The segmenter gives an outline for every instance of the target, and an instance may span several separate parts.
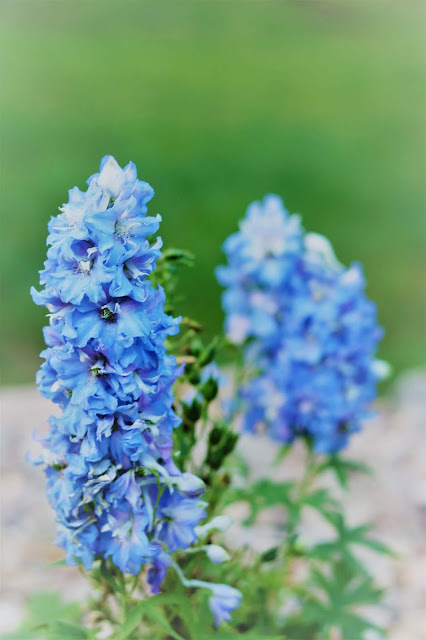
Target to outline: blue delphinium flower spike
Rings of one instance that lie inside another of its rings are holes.
[[[181,423],[173,408],[173,384],[181,372],[174,357],[166,353],[165,338],[179,331],[179,319],[165,315],[165,294],[161,287],[155,289],[148,278],[161,254],[161,239],[151,242],[149,237],[159,229],[160,216],[147,217],[147,204],[154,194],[148,184],[137,179],[135,166],[132,162],[122,169],[110,155],[101,160],[100,172],[89,178],[87,191],[72,189],[60,215],[50,220],[47,258],[40,280],[44,287],[41,293],[32,288],[33,302],[47,307],[50,317],[49,326],[43,331],[47,347],[41,354],[44,360],[36,379],[43,395],[61,407],[62,415],[50,418],[50,429],[42,440],[48,497],[57,515],[58,543],[64,547],[68,564],[80,562],[89,570],[96,559],[109,558],[122,572],[137,575],[145,563],[151,564],[147,580],[157,594],[170,564],[170,554],[197,541],[196,527],[206,517],[203,481],[189,473],[181,473],[172,460],[172,432]]]
[[[363,419],[369,415],[369,406],[376,396],[376,383],[382,376],[383,368],[374,355],[383,331],[377,326],[375,305],[365,297],[365,283],[361,267],[357,263],[346,269],[338,262],[328,241],[321,235],[304,233],[299,217],[287,212],[280,198],[272,195],[250,205],[237,233],[230,236],[223,245],[229,264],[218,268],[216,277],[224,287],[223,304],[226,316],[225,329],[230,341],[244,346],[246,368],[253,372],[252,378],[240,390],[244,408],[244,425],[250,432],[263,424],[272,438],[285,443],[299,436],[306,436],[313,440],[315,450],[320,453],[334,452],[346,446],[350,434],[358,430]]]

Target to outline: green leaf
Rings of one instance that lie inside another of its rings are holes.
[[[383,633],[383,629],[374,623],[367,619],[362,617],[359,615],[351,612],[345,611],[334,621],[332,626],[334,626],[340,629],[342,637],[348,640],[352,638],[357,639],[363,638],[366,632],[372,630]]]
[[[288,444],[286,444],[279,448],[279,449],[273,463],[274,466],[278,465],[288,454],[290,451],[292,447],[292,445]]]
[[[227,459],[224,466],[240,476],[245,479],[248,479],[250,472],[250,467],[245,459],[238,450],[238,448],[233,452],[232,456]]]
[[[360,576],[352,580],[347,586],[345,592],[345,601],[349,604],[353,605],[370,604],[368,605],[379,603],[383,596],[383,590],[375,586],[372,580],[369,576]]]
[[[343,516],[340,512],[336,511],[327,511],[322,512],[323,517],[334,527],[339,536],[342,536],[345,530],[345,525]]]
[[[198,364],[203,367],[210,363],[214,358],[219,345],[221,340],[219,336],[215,336],[209,344],[204,349],[200,355],[198,360]]]
[[[260,557],[260,561],[264,563],[271,562],[273,562],[277,558],[279,551],[279,547],[275,546],[275,547],[270,548],[262,553]]]
[[[47,640],[87,640],[90,636],[90,632],[82,626],[72,624],[68,622],[60,621],[56,621],[49,625],[47,636]]]
[[[369,475],[373,474],[372,473],[372,469],[369,466],[362,462],[353,460],[345,459],[344,458],[343,462],[347,469],[350,471],[362,473]]]
[[[106,564],[103,559],[100,565],[99,569],[102,579],[110,586],[113,591],[125,595],[125,589],[115,578],[109,568]]]
[[[179,262],[187,266],[192,266],[194,262],[195,258],[194,254],[191,252],[186,250],[174,248],[170,248],[164,250],[158,262],[160,263],[166,261],[175,262]]]
[[[146,613],[147,616],[156,623],[173,638],[176,640],[185,640],[185,638],[173,630],[163,611],[155,606],[148,609]]]
[[[46,566],[47,568],[59,566],[68,566],[65,560],[66,559],[64,559],[49,563]]]
[[[305,506],[306,505],[311,507],[316,510],[321,514],[325,516],[331,513],[332,518],[339,506],[337,501],[333,498],[327,489],[322,488],[316,490],[310,494],[305,497],[303,502]]]
[[[163,593],[149,599],[149,604],[161,610],[162,607],[173,607],[181,619],[186,625],[191,636],[192,637],[196,638],[194,630],[193,610],[188,605],[188,596],[181,593]]]
[[[224,632],[219,631],[209,634],[200,636],[197,640],[235,640],[239,636],[246,640],[286,640],[286,637],[281,634],[279,635],[265,635],[264,631],[260,632],[254,631],[246,633],[230,632],[226,631]]]
[[[320,473],[329,470],[333,471],[339,483],[344,489],[348,489],[348,478],[350,472],[356,472],[360,473],[371,474],[371,470],[368,466],[361,462],[340,458],[337,454],[327,457],[324,463],[319,466],[318,471]]]
[[[308,550],[308,557],[315,558],[322,561],[327,561],[331,559],[334,552],[336,552],[336,546],[334,542],[326,542],[322,543],[319,543],[315,545]]]
[[[41,631],[39,630],[27,631],[17,630],[17,631],[6,633],[0,635],[0,640],[39,640],[43,639],[44,640],[45,636],[44,637],[40,635]]]
[[[81,618],[82,610],[80,603],[64,603],[57,593],[42,592],[31,597],[28,602],[27,609],[27,614],[20,628],[15,632],[1,635],[2,640],[46,640],[46,635],[53,626],[60,620],[62,624],[78,623]],[[70,625],[74,627],[77,625]]]
[[[188,632],[191,639],[197,640],[198,636],[196,632],[196,628],[193,609],[188,604],[188,598],[187,594],[183,595],[183,593],[168,593],[155,596],[155,601],[157,605],[168,606],[174,606],[179,616],[186,626]],[[189,640],[189,638],[185,639]]]
[[[243,522],[244,526],[252,526],[258,515],[261,510],[269,507],[278,506],[288,507],[292,505],[290,498],[290,493],[294,485],[290,482],[284,483],[280,483],[274,482],[268,479],[261,479],[248,488],[243,488],[231,489],[225,493],[221,505],[223,507],[236,502],[247,502],[250,507],[250,513],[248,518]]]
[[[119,630],[116,634],[115,640],[126,640],[139,625],[143,618],[145,608],[147,601],[142,601],[130,610],[125,619]]]
[[[148,618],[159,625],[170,636],[176,640],[186,640],[173,630],[162,608],[165,605],[177,605],[184,608],[187,603],[181,596],[176,596],[173,594],[161,594],[140,602],[131,609],[119,630],[116,634],[114,640],[126,640],[138,627],[144,617]]]
[[[28,630],[53,623],[58,619],[71,622],[78,622],[81,617],[81,605],[77,603],[69,603],[63,602],[59,595],[55,593],[44,592],[33,596],[29,599],[28,606],[28,615],[23,625],[23,629]]]
[[[366,524],[347,530],[347,538],[350,543],[367,547],[379,553],[386,555],[394,556],[395,554],[387,545],[379,541],[366,536],[365,534],[370,532],[373,527],[371,524]]]
[[[324,595],[308,595],[308,602],[302,605],[304,622],[317,624],[321,630],[320,638],[329,638],[328,632],[335,628],[339,631],[340,635],[344,638],[361,640],[367,630],[382,631],[373,622],[358,615],[353,609],[361,605],[369,605],[378,603],[382,596],[382,591],[375,586],[371,577],[364,573],[360,574],[347,563],[345,557],[326,568],[325,573],[314,569],[311,573],[312,594],[322,593]]]
[[[174,605],[180,607],[188,604],[188,600],[186,596],[180,594],[170,593],[163,593],[151,597],[145,601],[151,605],[158,607],[163,606]]]
[[[194,631],[193,636],[194,640],[202,640],[203,635],[210,633],[206,630],[212,628],[213,621],[209,605],[210,594],[205,590],[199,590],[199,606],[194,617]]]
[[[365,538],[361,541],[356,541],[363,546],[370,548],[378,553],[391,556],[392,557],[397,557],[397,554],[390,548],[385,544],[379,541],[369,538]]]

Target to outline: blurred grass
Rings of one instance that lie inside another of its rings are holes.
[[[187,311],[203,321],[212,333],[221,327],[222,318],[213,269],[222,259],[220,246],[250,202],[270,191],[281,194],[290,210],[302,213],[306,228],[329,235],[342,261],[362,260],[367,275],[369,295],[378,302],[380,319],[387,331],[380,355],[391,360],[397,371],[426,362],[425,219],[425,88],[424,5],[417,2],[360,2],[175,1],[16,1],[2,2],[0,34],[2,53],[3,102],[2,179],[2,264],[4,284],[2,322],[2,366],[4,383],[30,381],[38,365],[44,312],[32,304],[28,291],[44,261],[47,220],[67,198],[67,190],[96,171],[101,157],[110,152],[121,162],[136,161],[140,176],[152,183],[157,193],[150,210],[164,215],[161,232],[166,244],[192,249],[197,257],[197,267],[182,278]]]

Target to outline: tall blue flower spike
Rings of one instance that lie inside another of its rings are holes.
[[[246,366],[252,373],[252,377],[240,390],[244,411],[244,426],[252,432],[262,425],[273,439],[287,444],[299,436],[310,438],[317,453],[333,453],[345,447],[351,434],[359,430],[362,420],[369,415],[369,406],[376,396],[376,383],[386,372],[386,365],[373,356],[383,332],[377,325],[375,305],[364,295],[365,283],[361,267],[356,263],[347,269],[338,262],[327,239],[317,234],[305,234],[298,216],[288,214],[279,197],[270,194],[262,201],[251,204],[238,232],[230,236],[223,245],[229,264],[217,268],[217,278],[224,287],[223,304],[226,316],[225,328],[229,341],[243,346]]]
[[[164,314],[165,296],[161,286],[155,289],[148,278],[161,254],[161,238],[151,244],[149,237],[158,231],[161,218],[147,216],[147,205],[154,193],[150,185],[137,179],[136,166],[130,162],[123,170],[111,155],[102,159],[99,173],[89,178],[87,191],[69,190],[69,201],[49,223],[47,260],[41,273],[42,292],[31,289],[34,303],[48,307],[50,322],[43,332],[47,348],[41,355],[45,359],[36,378],[41,393],[62,408],[61,417],[51,417],[49,433],[42,440],[48,498],[57,515],[58,543],[64,547],[68,564],[82,563],[88,571],[96,559],[109,557],[122,572],[137,575],[144,564],[150,563],[149,579],[154,593],[158,591],[170,564],[170,553],[190,547],[197,540],[196,527],[206,517],[203,482],[199,478],[179,471],[172,460],[172,432],[181,423],[173,408],[173,384],[181,372],[174,357],[166,353],[165,338],[178,332],[180,319]]]

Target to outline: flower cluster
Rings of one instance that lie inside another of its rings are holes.
[[[377,326],[375,305],[364,295],[365,284],[361,268],[357,263],[346,269],[338,262],[328,241],[321,235],[305,234],[298,216],[288,214],[280,198],[270,195],[250,206],[238,232],[227,238],[224,247],[229,265],[217,268],[218,281],[227,288],[222,296],[226,317],[226,333],[231,342],[244,345],[246,366],[253,369],[253,378],[241,387],[241,396],[245,403],[244,420],[245,428],[252,431],[259,424],[263,424],[272,438],[287,444],[299,435],[312,439],[315,450],[320,453],[335,452],[345,446],[351,433],[359,430],[361,421],[368,415],[368,408],[376,394],[376,382],[384,375],[385,365],[373,357],[383,331]]]
[[[48,308],[51,323],[43,331],[48,348],[41,354],[45,359],[37,378],[41,393],[62,408],[61,417],[51,417],[48,435],[42,440],[48,497],[57,514],[58,542],[65,548],[68,563],[81,562],[89,570],[96,558],[110,559],[122,572],[137,575],[145,563],[152,564],[148,576],[153,592],[157,592],[170,564],[170,554],[179,549],[186,549],[197,540],[196,527],[205,516],[204,483],[192,474],[180,472],[172,460],[172,432],[181,422],[174,411],[172,386],[180,371],[175,358],[165,352],[165,338],[179,331],[179,320],[164,314],[165,296],[161,286],[155,289],[148,278],[161,254],[161,238],[151,245],[149,237],[159,229],[160,217],[147,216],[147,204],[154,194],[148,184],[137,179],[135,166],[132,162],[122,170],[111,155],[102,160],[100,171],[89,179],[87,192],[72,189],[60,215],[50,220],[47,259],[40,281],[44,288],[40,293],[32,289],[33,301]],[[233,599],[226,611],[235,608]]]

